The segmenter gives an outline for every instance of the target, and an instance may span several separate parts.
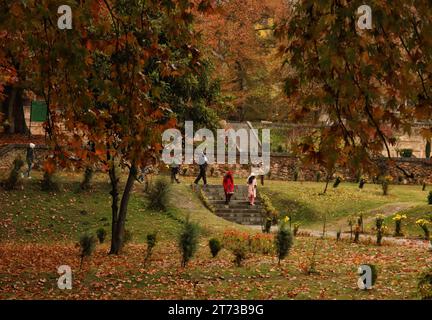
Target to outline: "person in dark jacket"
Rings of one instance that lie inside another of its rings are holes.
[[[30,176],[33,165],[34,159],[34,152],[35,144],[32,143],[31,142],[27,148],[26,155],[26,160],[28,167],[28,169],[26,175],[30,180],[31,178],[31,176]]]
[[[205,187],[207,185],[206,172],[208,164],[208,160],[204,152],[202,152],[198,159],[199,169],[199,173],[197,177],[194,182],[195,185],[198,185],[199,182],[202,178]]]
[[[173,162],[170,166],[171,172],[171,183],[178,182],[176,183],[180,183],[180,180],[178,179],[178,175],[180,171],[180,166],[177,162]]]

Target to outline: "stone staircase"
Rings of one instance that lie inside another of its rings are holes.
[[[229,205],[225,205],[225,194],[222,185],[208,185],[202,189],[207,199],[208,203],[213,206],[215,210],[214,213],[218,216],[230,221],[240,224],[247,225],[262,225],[262,219],[263,208],[260,199],[257,198],[253,207],[249,205],[248,198],[248,190],[246,185],[236,185],[234,192]]]

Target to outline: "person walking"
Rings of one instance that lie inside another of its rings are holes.
[[[234,181],[233,176],[231,171],[228,171],[225,175],[223,179],[223,186],[225,194],[225,205],[229,205],[230,200],[232,196],[234,193]]]
[[[255,202],[257,185],[256,176],[253,174],[252,174],[248,177],[247,181],[248,187],[248,194],[249,202],[251,206],[255,206]]]
[[[178,162],[174,160],[171,165],[171,183],[178,182],[176,183],[180,183],[180,182],[177,176],[179,174],[180,170],[180,166]]]
[[[199,157],[198,161],[199,167],[199,173],[197,177],[194,182],[195,185],[198,185],[199,181],[202,179],[205,187],[207,185],[207,181],[206,172],[208,164],[208,159],[204,153],[205,152],[202,152]]]
[[[34,153],[35,144],[32,143],[31,142],[27,148],[26,155],[26,160],[28,167],[28,169],[26,175],[28,179],[31,179],[31,171],[33,166],[34,158],[35,154]]]

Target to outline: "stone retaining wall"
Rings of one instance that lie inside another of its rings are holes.
[[[9,145],[0,146],[0,170],[7,170],[11,168],[14,160],[19,157],[24,160],[26,159],[26,152],[28,145],[26,144],[7,144]],[[35,155],[34,168],[38,169],[46,157],[48,153],[48,148],[45,146],[35,146]]]
[[[286,180],[293,180],[306,181],[324,181],[326,177],[326,171],[318,165],[313,165],[305,166],[301,164],[298,158],[289,155],[277,154],[271,155],[271,168],[269,173],[265,179]],[[396,166],[389,168],[388,175],[392,177],[393,183],[410,184],[419,184],[425,182],[432,185],[432,161],[429,159],[401,159],[396,159],[396,164],[408,172],[414,174],[415,179],[408,179]],[[221,165],[215,164],[208,167],[208,176],[222,177],[227,170],[231,170],[237,177],[246,178],[250,173],[251,169],[249,165]],[[353,182],[357,180],[356,173],[346,169],[340,170],[335,174],[342,176],[344,180]],[[182,165],[181,173],[189,176],[198,174],[198,165]],[[373,180],[373,177],[368,177],[368,180]]]
[[[302,166],[297,158],[286,154],[273,154],[271,158],[271,169],[266,179],[289,180],[295,180],[296,175],[298,180],[303,181],[317,181],[318,176],[320,181],[324,180],[326,175],[325,170],[316,165],[308,166]],[[394,166],[389,169],[389,174],[393,179],[394,183],[418,184],[424,181],[429,184],[432,184],[432,163],[431,159],[419,159],[411,158],[405,159],[401,158],[396,160],[397,165],[414,174],[415,179],[406,179],[403,173]],[[23,159],[25,159],[27,145],[8,145],[0,147],[0,169],[6,169],[11,168],[14,159],[19,156]],[[239,164],[231,165],[209,165],[208,176],[218,177],[222,177],[228,169],[234,172],[235,176],[241,178],[246,178],[250,173],[250,165],[243,165]],[[34,167],[38,168],[48,153],[48,149],[44,146],[37,146],[35,150],[36,159]],[[189,176],[195,176],[198,172],[198,165],[183,165],[181,169],[181,174]],[[348,181],[356,181],[355,173],[345,170],[336,173]]]

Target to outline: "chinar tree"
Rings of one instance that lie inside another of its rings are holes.
[[[276,33],[281,41],[279,50],[290,69],[290,74],[285,80],[285,92],[290,100],[289,114],[291,119],[301,122],[308,121],[316,124],[317,128],[297,146],[307,161],[318,163],[333,171],[335,166],[351,167],[355,173],[361,170],[378,172],[375,159],[382,158],[382,153],[386,154],[386,166],[395,165],[407,178],[415,178],[413,174],[396,165],[391,157],[390,146],[395,144],[398,133],[411,133],[416,121],[430,121],[432,112],[431,89],[431,62],[432,44],[430,37],[432,30],[432,8],[427,0],[393,1],[368,1],[372,11],[372,29],[359,29],[357,9],[364,3],[360,1],[328,0],[320,1],[303,0],[295,2],[291,16],[277,27]],[[421,133],[428,140],[432,134],[432,129],[426,126]]]
[[[95,164],[109,175],[111,186],[112,213],[111,254],[119,254],[122,249],[129,200],[139,169],[151,164],[157,164],[161,148],[161,133],[192,114],[204,114],[203,121],[213,122],[217,120],[216,114],[210,107],[218,103],[217,83],[213,84],[206,74],[210,71],[201,54],[199,37],[193,29],[194,11],[208,9],[207,2],[176,0],[171,1],[135,0],[73,1],[18,1],[9,8],[11,16],[0,24],[14,32],[9,26],[20,24],[20,30],[23,34],[21,45],[28,47],[29,54],[25,60],[31,88],[44,99],[48,109],[48,118],[46,126],[53,152],[45,166],[47,170],[54,171],[57,166]],[[60,30],[57,26],[57,8],[62,4],[70,5],[73,13],[73,30]],[[119,168],[128,173],[126,183],[121,187]],[[175,85],[187,88],[177,95]],[[17,43],[12,43],[13,47],[17,50]],[[188,87],[181,83],[190,83]]]

